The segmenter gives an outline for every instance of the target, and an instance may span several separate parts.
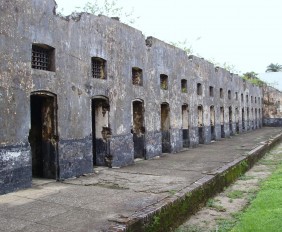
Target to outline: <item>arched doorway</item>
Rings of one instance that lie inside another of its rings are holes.
[[[245,113],[244,115],[245,111],[244,113],[244,108],[242,108],[242,130],[245,130]]]
[[[145,131],[144,122],[144,105],[143,101],[138,99],[139,100],[134,100],[132,103],[132,130],[134,146],[134,158],[145,158],[145,149],[144,142],[145,140],[144,135]]]
[[[261,109],[259,109],[258,112],[258,125],[260,129],[262,127],[261,114]]]
[[[29,142],[31,147],[32,163],[32,175],[35,177],[47,178],[52,179],[58,179],[59,177],[58,153],[57,146],[58,141],[57,124],[57,98],[55,94],[45,91],[40,91],[38,92],[33,92],[30,97],[31,124],[29,136]]]
[[[110,144],[111,130],[109,124],[109,114],[110,108],[108,98],[103,96],[95,96],[92,100],[92,131],[93,153],[93,165],[103,166],[107,166],[111,167],[112,158],[110,154]]]
[[[251,108],[251,121],[250,119],[251,123],[251,128],[252,130],[255,129],[254,120],[254,110],[255,109]]]
[[[211,140],[216,140],[215,127],[215,111],[214,106],[210,106],[210,118],[211,134]]]
[[[162,142],[162,152],[165,153],[169,153],[171,152],[170,137],[170,108],[168,103],[162,103],[161,106],[161,124]]]
[[[233,135],[233,127],[232,112],[232,106],[230,106],[229,109],[229,127],[230,135]]]
[[[185,148],[189,148],[190,143],[189,136],[189,109],[187,104],[183,104],[185,105],[182,105],[182,131],[183,143],[183,147]]]
[[[247,130],[250,130],[250,116],[249,107],[247,107]]]
[[[257,108],[255,108],[255,129],[259,128],[258,127],[258,121]]]
[[[204,144],[204,131],[203,126],[204,128],[203,121],[203,107],[204,106],[200,105],[198,107],[198,132],[199,140],[199,144]]]
[[[240,131],[239,126],[239,110],[237,106],[235,110],[235,116],[236,128],[236,132],[238,135]]]
[[[224,107],[220,107],[220,117],[221,131],[221,138],[225,138],[224,123]]]

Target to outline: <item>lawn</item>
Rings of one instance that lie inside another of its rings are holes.
[[[238,223],[236,225],[231,231],[234,232],[277,232],[282,231],[282,165],[280,164],[275,172],[263,183],[261,188],[256,198],[252,201],[250,206],[241,216]]]

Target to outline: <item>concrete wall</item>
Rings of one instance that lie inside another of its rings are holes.
[[[92,100],[101,97],[108,100],[109,106],[108,118],[109,136],[103,140],[107,149],[106,164],[113,167],[129,165],[134,163],[134,146],[132,130],[132,100],[142,100],[144,104],[144,158],[149,159],[162,154],[161,103],[169,104],[170,121],[169,138],[170,152],[175,153],[183,149],[182,132],[182,105],[187,104],[189,112],[189,135],[190,147],[196,147],[199,143],[199,130],[203,135],[203,142],[207,144],[211,142],[210,107],[215,106],[215,139],[222,139],[221,130],[226,138],[236,131],[236,122],[240,133],[242,132],[242,108],[245,113],[245,130],[255,129],[262,126],[262,89],[246,82],[236,75],[217,67],[205,60],[194,56],[187,56],[184,51],[152,37],[145,38],[141,32],[118,21],[107,17],[82,14],[76,17],[62,18],[55,14],[55,4],[53,0],[8,1],[0,0],[0,7],[0,129],[0,194],[19,188],[30,186],[32,177],[32,153],[29,139],[31,124],[30,96],[34,94],[51,94],[56,100],[56,132],[52,141],[56,144],[56,179],[63,179],[91,172],[93,168],[93,159],[92,108]],[[54,71],[49,71],[31,68],[33,44],[44,44],[54,48]],[[97,79],[92,77],[91,64],[91,57],[98,57],[106,60],[106,79]],[[142,69],[142,85],[133,85],[132,80],[132,67]],[[161,89],[160,74],[168,75],[168,90]],[[198,105],[203,107],[203,120],[200,131],[198,127]],[[187,80],[187,90],[182,92],[181,79]],[[220,107],[224,108],[224,123],[220,119]],[[197,94],[197,83],[202,85],[202,95]],[[219,88],[223,88],[223,97],[220,99]],[[213,89],[213,97],[208,93],[211,85]],[[230,106],[233,111],[229,120],[229,110]],[[229,89],[232,97],[228,98]],[[237,91],[238,99],[234,98]],[[247,119],[247,110],[250,115]],[[243,101],[240,100],[243,93]]]

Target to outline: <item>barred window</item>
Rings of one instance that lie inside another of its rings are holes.
[[[31,65],[33,69],[36,69],[50,71],[55,71],[55,58],[54,53],[55,55],[55,49],[47,45],[41,44],[33,44],[32,47],[32,56]]]
[[[98,57],[92,57],[91,61],[92,63],[92,76],[93,78],[102,79],[107,79],[106,76],[106,60],[103,59]]]

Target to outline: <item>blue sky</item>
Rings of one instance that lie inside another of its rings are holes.
[[[140,17],[134,25],[134,27],[142,31],[147,36],[153,36],[162,40],[175,42],[187,40],[192,44],[193,50],[201,56],[207,59],[212,59],[220,63],[226,62],[236,67],[236,69],[242,73],[252,71],[259,73],[265,72],[266,67],[271,63],[277,63],[282,64],[282,0],[276,0],[192,0],[141,0],[117,0],[120,6],[129,11],[134,8],[134,15]],[[64,14],[70,14],[75,8],[75,6],[84,6],[89,0],[57,0],[58,9],[64,9]]]

